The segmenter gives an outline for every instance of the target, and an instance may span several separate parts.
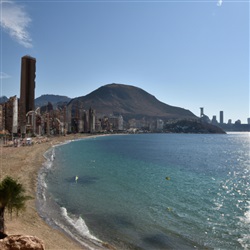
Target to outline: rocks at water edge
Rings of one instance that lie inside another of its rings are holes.
[[[34,236],[24,235],[10,235],[0,240],[0,249],[3,250],[27,250],[45,250],[45,247],[43,241],[38,238]]]

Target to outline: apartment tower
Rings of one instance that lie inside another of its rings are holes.
[[[204,114],[204,107],[200,107],[200,117],[202,118]]]
[[[94,111],[91,107],[89,110],[89,132],[91,133],[95,132],[95,109]]]
[[[20,95],[20,113],[19,111],[20,117],[20,128],[22,135],[26,134],[26,116],[27,112],[28,112],[35,109],[35,105],[34,101],[35,95],[35,88],[36,68],[36,59],[27,55],[21,58],[21,74]]]
[[[224,122],[224,112],[222,111],[220,111],[220,124],[223,124]]]

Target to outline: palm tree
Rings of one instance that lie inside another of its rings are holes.
[[[5,228],[4,217],[5,211],[7,208],[7,212],[12,216],[13,211],[15,211],[17,216],[18,216],[18,212],[24,209],[26,200],[31,199],[31,197],[29,196],[25,196],[25,190],[22,185],[15,180],[8,176],[1,182],[0,183],[0,232],[4,232]]]

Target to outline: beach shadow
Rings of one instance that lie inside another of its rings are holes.
[[[81,185],[88,185],[95,184],[99,179],[99,178],[91,176],[78,176],[77,182],[76,180],[76,176],[72,176],[72,177],[65,178],[65,181],[69,183],[70,183],[74,184],[73,183]]]

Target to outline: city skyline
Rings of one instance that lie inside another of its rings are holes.
[[[45,94],[53,94],[64,95],[72,98],[86,95],[98,88],[109,83],[120,83],[136,86],[155,96],[159,100],[167,104],[188,109],[199,117],[199,107],[204,107],[204,113],[211,118],[215,115],[219,118],[219,112],[224,110],[224,122],[231,118],[234,122],[239,119],[245,124],[249,116],[249,1],[224,1],[107,1],[51,1],[19,1],[1,1],[1,67],[0,71],[1,87],[1,95],[12,96],[19,95],[21,57],[28,54],[37,59],[36,88],[35,97]]]

